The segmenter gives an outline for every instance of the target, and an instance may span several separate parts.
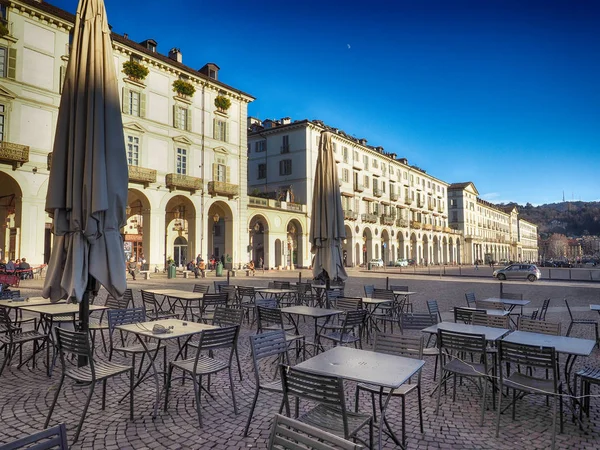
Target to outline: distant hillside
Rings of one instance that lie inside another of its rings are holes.
[[[569,237],[579,237],[585,235],[600,235],[600,202],[587,202],[575,201],[541,205],[535,207],[530,204],[523,206],[516,204],[520,217],[539,226],[539,233],[558,233],[563,234]]]

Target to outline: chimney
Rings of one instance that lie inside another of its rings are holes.
[[[405,165],[408,165],[408,161],[407,158],[401,158],[397,160],[399,161],[399,162]]]
[[[368,145],[367,144],[367,139],[363,138],[361,138],[360,140],[359,138],[359,143],[364,146]]]
[[[179,63],[182,63],[182,54],[179,48],[171,48],[173,49],[169,50],[168,57],[173,60]]]
[[[282,125],[286,125],[291,123],[291,118],[289,117],[286,117],[282,118],[280,122]]]

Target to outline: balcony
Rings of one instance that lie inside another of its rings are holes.
[[[408,220],[404,219],[397,219],[396,221],[396,225],[397,227],[401,227],[405,228],[408,227]]]
[[[383,193],[381,189],[379,188],[373,188],[373,195],[376,197],[382,197]]]
[[[203,188],[203,179],[186,175],[172,173],[166,175],[165,180],[165,185],[170,191],[179,190],[177,189],[189,191],[193,193]]]
[[[156,170],[132,165],[128,165],[129,177],[129,181],[133,183],[140,183],[144,185],[144,187],[148,187],[150,183],[155,183],[157,176]]]
[[[249,203],[250,205],[263,206],[268,206],[269,200],[265,198],[259,197],[255,197],[249,196]]]
[[[375,214],[365,213],[367,214],[362,214],[362,222],[371,223],[376,223],[378,218],[376,214]]]
[[[443,231],[443,227],[438,225],[434,225],[433,230],[436,232],[441,232]]]
[[[455,230],[449,227],[443,227],[443,231],[446,233],[453,233],[458,231],[456,230]]]
[[[444,211],[444,210],[443,206],[439,206],[438,205],[437,210],[439,213],[443,213]]]
[[[354,221],[358,219],[358,213],[351,210],[344,210],[344,219],[346,220],[350,220]]]
[[[406,197],[404,201],[404,203],[408,205],[412,205],[413,201],[411,198],[407,197]]]
[[[29,162],[29,146],[11,143],[10,142],[2,141],[0,144],[0,163],[7,164],[11,165],[13,170],[15,170],[20,167],[25,163]]]
[[[428,203],[428,210],[433,211],[434,209],[434,205],[432,203]]]
[[[357,192],[361,193],[364,192],[364,185],[355,182],[354,185],[354,191]]]
[[[399,197],[398,193],[392,192],[390,192],[390,200],[392,201],[396,201],[400,198]]]
[[[425,203],[424,200],[418,199],[417,202],[417,207],[421,208],[423,207]]]
[[[386,215],[382,215],[380,220],[382,225],[394,225],[395,220],[394,216]]]
[[[422,224],[420,222],[416,221],[411,221],[410,224],[411,228],[416,229],[420,229],[422,228]]]
[[[223,182],[217,181],[213,181],[208,183],[208,191],[209,195],[214,196],[218,195],[225,196],[231,198],[239,195],[239,185]]]
[[[424,230],[431,231],[433,228],[434,227],[430,224],[424,224],[423,227]]]

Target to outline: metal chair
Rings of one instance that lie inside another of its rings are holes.
[[[226,281],[214,281],[214,287],[215,293],[220,293],[221,291],[221,287],[223,286],[227,286],[230,284]]]
[[[438,305],[437,300],[428,300],[427,303],[428,310],[431,316],[432,315],[437,316],[437,322],[442,322],[441,312]]]
[[[405,285],[389,285],[389,290],[397,292],[408,292],[409,290],[409,286]],[[408,312],[413,312],[413,305],[409,297],[406,297],[404,305],[405,310]]]
[[[543,301],[542,307],[537,317],[538,320],[542,320],[542,321],[546,319],[546,315],[548,310],[550,301],[552,299],[548,298]]]
[[[288,281],[274,281],[274,288],[279,289],[290,289],[290,282]]]
[[[475,308],[479,310],[485,310],[489,309],[500,310],[504,310],[504,305],[502,302],[498,301],[475,301]]]
[[[205,294],[209,293],[210,287],[209,285],[199,284],[195,284],[193,290],[194,293],[201,293]]]
[[[0,375],[2,374],[5,367],[9,364],[19,348],[19,369],[31,359],[35,368],[35,358],[36,354],[46,347],[46,362],[48,370],[48,376],[50,376],[49,349],[49,340],[47,335],[34,330],[23,332],[22,329],[13,323],[10,318],[6,308],[0,306],[0,327],[3,331],[0,335],[0,350],[4,349],[4,360],[0,369]],[[33,342],[33,352],[24,362],[22,358],[22,345],[29,342]]]
[[[454,377],[453,402],[456,398],[456,379],[458,375],[462,378],[472,379],[483,381],[481,414],[480,425],[483,426],[484,415],[486,406],[487,382],[489,378],[489,374],[492,369],[488,363],[488,358],[486,358],[487,346],[486,339],[484,334],[473,334],[456,332],[440,329],[438,332],[438,338],[439,356],[441,363],[441,375],[439,379],[436,412],[437,416],[440,408],[442,385],[445,385],[450,377]],[[472,355],[477,362],[464,360],[467,353]]]
[[[346,407],[344,387],[342,378],[313,374],[293,367],[281,365],[281,377],[286,411],[289,411],[289,405],[290,397],[296,397],[295,415],[299,421],[346,439],[356,438],[357,433],[365,426],[369,425],[369,443],[368,448],[373,448],[373,417],[370,415],[348,411]],[[318,404],[298,417],[299,406],[299,398],[317,403]]]
[[[523,299],[523,294],[513,293],[506,292],[502,292],[500,296],[501,299],[521,300]]]
[[[281,449],[286,450],[311,449],[330,450],[338,449],[345,450],[358,450],[363,448],[362,446],[353,442],[349,441],[317,428],[303,423],[294,419],[277,414],[274,419],[267,450]]]
[[[488,327],[509,329],[510,325],[510,319],[508,315],[488,315],[474,314],[472,321],[472,325],[488,326]]]
[[[237,287],[233,285],[229,285],[225,286],[221,286],[220,289],[220,294],[226,295],[227,301],[227,306],[236,307],[238,306],[238,304]]]
[[[454,311],[454,319],[455,323],[459,323],[472,324],[473,316],[476,315],[486,316],[486,311],[484,308],[483,310],[468,308],[459,307],[455,307],[453,313]]]
[[[261,380],[260,373],[260,361],[269,358],[276,356],[279,363],[289,363],[289,359],[287,351],[288,346],[284,330],[274,330],[249,337],[255,377],[255,392],[251,408],[244,431],[244,436],[247,436],[253,415],[258,399],[261,390],[268,392],[274,392],[279,394],[283,394],[283,390],[281,380],[276,380],[268,382]]]
[[[584,367],[576,372],[575,377],[575,390],[577,393],[577,382],[580,381],[581,388],[579,396],[581,397],[580,401],[579,416],[580,421],[582,421],[584,411],[589,417],[591,384],[600,385],[600,368]]]
[[[236,309],[227,307],[217,306],[214,312],[212,324],[218,326],[223,327],[237,325],[241,328],[244,312],[240,309]],[[237,344],[234,350],[239,374],[240,382],[243,378],[238,349]],[[190,343],[193,348],[195,343]]]
[[[528,394],[534,394],[554,397],[553,412],[552,445],[553,450],[555,446],[557,402],[560,406],[560,421],[561,433],[563,428],[562,393],[562,383],[559,379],[559,370],[556,352],[553,347],[541,347],[537,345],[528,345],[499,341],[499,374],[498,405],[496,427],[496,437],[499,437],[500,417],[502,411],[501,404],[503,396],[502,388],[513,389],[512,416],[515,420],[516,400]],[[531,376],[536,368],[545,369],[547,374],[552,373],[551,379]],[[509,367],[514,364],[520,371],[509,373]],[[517,391],[521,392],[521,396],[517,397]],[[502,369],[503,364],[506,370]]]
[[[276,308],[257,305],[258,323],[258,334],[265,332],[263,331],[281,330],[285,331],[286,341],[289,345],[294,341],[296,345],[296,359],[300,354],[301,348],[303,351],[303,360],[306,356],[305,336],[300,334],[293,334],[296,330],[294,326],[284,322],[283,314],[280,309]]]
[[[238,302],[239,306],[244,310],[244,315],[246,316],[248,324],[250,323],[250,311],[254,312],[256,296],[256,292],[254,287],[238,286],[238,290],[237,294]]]
[[[202,377],[211,375],[224,370],[228,371],[230,387],[235,414],[238,414],[237,406],[235,398],[233,379],[231,370],[234,351],[237,345],[237,341],[240,327],[236,325],[221,328],[206,330],[201,332],[196,354],[195,358],[174,361],[170,362],[165,389],[165,397],[164,410],[167,411],[172,375],[175,368],[179,369],[191,375],[193,382],[199,426],[202,427],[201,404],[201,389],[205,390],[208,394],[212,396],[202,385]],[[215,351],[220,349],[227,350],[225,358],[219,360],[215,356]]]
[[[565,297],[564,301],[567,307],[568,312],[570,317],[570,323],[565,336],[569,336],[572,329],[574,325],[590,325],[594,326],[595,332],[595,338],[597,343],[600,343],[599,331],[598,326],[598,322],[594,319],[578,318],[574,318],[569,304],[567,299]]]
[[[475,293],[471,292],[467,293],[465,293],[466,303],[467,301],[467,307],[475,307],[475,302],[476,300]]]
[[[416,338],[389,334],[377,333],[375,337],[373,351],[386,354],[407,357],[417,359],[422,359],[423,355],[423,337]],[[401,398],[402,402],[402,446],[406,447],[406,431],[405,419],[406,409],[405,400],[407,395],[416,391],[418,400],[420,427],[421,434],[424,432],[423,425],[422,400],[421,395],[421,369],[415,376],[416,380],[410,379],[393,392],[392,396]],[[355,397],[355,411],[358,412],[359,400],[359,395],[361,391],[367,391],[371,396],[374,420],[376,419],[375,395],[379,394],[379,403],[382,404],[382,397],[389,395],[389,389],[382,389],[378,386],[361,383],[356,386]]]
[[[394,323],[399,324],[399,315],[402,310],[402,304],[397,302],[392,290],[374,288],[371,297],[373,298],[389,300],[391,301],[387,304],[382,304],[373,312],[370,315],[371,320],[376,321],[382,321],[384,325],[384,332],[387,332],[387,322],[390,322],[391,331],[393,334],[393,327]]]
[[[100,332],[101,334],[104,351],[107,351],[105,336],[104,331],[109,329],[108,324],[104,319],[106,311],[113,309],[127,309],[130,305],[131,300],[133,296],[130,288],[125,291],[129,291],[128,295],[123,295],[123,297],[118,299],[109,294],[106,299],[105,306],[110,309],[106,310],[102,310],[99,318],[90,317],[88,328],[91,334],[92,344],[92,348],[95,348],[95,344],[96,332]]]
[[[197,318],[199,322],[207,323],[213,320],[214,316],[215,309],[220,306],[223,307],[227,307],[227,293],[220,293],[216,294],[204,294],[201,303],[200,314],[192,313],[192,317]]]
[[[169,309],[163,309],[163,307],[167,302],[166,298],[161,302],[156,298],[155,294],[141,289],[141,295],[143,304],[146,310],[147,317],[151,320],[158,320],[170,318],[179,318],[179,315]]]
[[[90,389],[73,442],[77,441],[83,425],[96,383],[101,381],[103,385],[102,390],[102,410],[105,410],[106,398],[106,379],[129,372],[130,384],[129,388],[130,406],[130,420],[133,420],[134,398],[134,367],[117,364],[110,362],[95,362],[89,340],[89,335],[85,332],[74,332],[60,328],[56,328],[56,340],[62,368],[61,378],[45,422],[44,427],[48,426],[62,388],[65,378],[70,378],[77,383],[89,385]],[[71,354],[77,357],[86,358],[88,365],[80,367],[68,366],[66,354]]]
[[[37,450],[52,450],[69,450],[65,424],[61,422],[61,424],[19,439],[15,441],[0,446],[0,450],[18,450],[22,449]]]
[[[518,330],[521,331],[531,332],[545,334],[559,336],[561,335],[561,323],[557,322],[556,323],[539,320],[532,319],[521,317],[518,323]]]
[[[297,291],[296,296],[296,304],[301,305],[313,306],[315,300],[313,294],[312,287],[310,283],[297,283],[296,286]]]
[[[375,286],[373,285],[364,285],[364,289],[365,297],[372,297],[372,295],[375,289]]]
[[[333,342],[334,346],[351,344],[352,342],[357,348],[357,343],[362,349],[362,342],[361,338],[362,332],[362,326],[364,325],[367,315],[367,311],[363,309],[359,310],[347,311],[342,326],[339,330],[328,333],[320,333],[317,337],[317,349],[321,344],[321,339],[329,340]]]

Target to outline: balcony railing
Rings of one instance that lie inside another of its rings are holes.
[[[0,144],[0,163],[8,164],[12,166],[13,170],[17,170],[16,169],[29,161],[29,146],[28,146],[2,141]]]
[[[203,179],[186,175],[172,173],[166,175],[165,182],[166,187],[171,191],[179,189],[191,191],[192,193],[198,190],[201,190],[203,186]]]
[[[381,189],[379,188],[373,188],[373,195],[376,197],[382,197],[383,193]]]
[[[425,230],[431,231],[433,228],[434,227],[430,224],[424,224],[423,227],[424,231]]]
[[[421,229],[422,227],[422,226],[421,222],[415,221],[411,221],[410,226],[414,229]]]
[[[443,231],[443,227],[441,226],[435,225],[433,228],[433,230],[437,232],[441,232]]]
[[[353,221],[358,219],[358,213],[351,210],[344,210],[344,219],[347,220],[351,220]]]
[[[230,198],[239,195],[239,185],[224,182],[216,181],[212,181],[208,183],[208,192],[210,196],[220,195],[230,197]]]
[[[405,204],[410,205],[414,202],[413,201],[411,198],[407,197],[406,197],[404,201]]]
[[[354,185],[354,191],[362,193],[364,190],[364,185],[355,182]]]
[[[399,197],[399,194],[394,192],[390,192],[390,200],[393,201],[397,201]]]
[[[394,216],[388,215],[382,215],[381,218],[381,224],[384,225],[393,225],[395,221],[395,220]]]
[[[290,148],[289,145],[282,145],[280,151],[280,153],[288,153],[290,152]]]
[[[455,230],[449,227],[443,227],[443,231],[446,233],[452,233],[458,231],[456,230]]]
[[[376,214],[375,214],[365,213],[367,214],[362,214],[362,216],[361,218],[363,222],[370,223],[376,223],[378,218]]]
[[[408,220],[406,219],[397,219],[396,222],[396,226],[399,227],[404,227],[404,228],[408,227]]]
[[[250,196],[249,199],[249,204],[251,205],[264,206],[268,206],[268,199],[263,198],[259,197],[254,197]]]
[[[157,174],[156,170],[132,165],[128,165],[129,177],[129,181],[135,183],[140,183],[147,187],[152,183],[156,182]]]

